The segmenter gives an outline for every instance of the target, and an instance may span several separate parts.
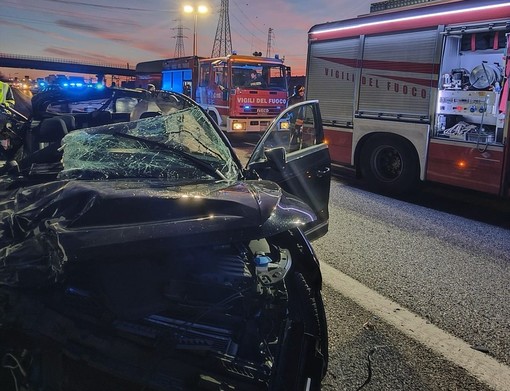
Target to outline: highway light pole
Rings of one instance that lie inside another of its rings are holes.
[[[197,25],[198,15],[200,14],[204,14],[208,12],[208,8],[204,5],[193,6],[191,5],[185,5],[184,8],[184,12],[188,14],[193,14],[194,18],[193,37],[193,56],[197,56]]]

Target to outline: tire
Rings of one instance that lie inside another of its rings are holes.
[[[366,180],[368,186],[372,189],[379,192],[396,195],[409,192],[415,188],[418,183],[419,177],[419,163],[416,151],[410,142],[397,136],[387,135],[376,135],[370,137],[362,147],[360,158],[360,164],[362,177]]]

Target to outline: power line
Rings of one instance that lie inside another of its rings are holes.
[[[232,16],[242,28],[240,32],[236,28],[232,29],[236,32],[236,36],[238,36],[250,45],[250,51],[256,50],[259,51],[266,45],[267,41],[263,38],[259,37],[263,34],[264,38],[266,36],[266,32],[262,31],[250,18],[243,10],[236,0],[233,0],[237,12],[232,15]],[[246,39],[246,33],[250,33],[250,37]],[[238,18],[236,14],[243,18],[243,21]],[[248,24],[254,28],[247,28]],[[257,30],[260,34],[256,35]]]
[[[265,35],[265,32],[258,28],[252,21],[244,12],[241,7],[237,4],[235,0],[234,1],[234,3],[237,7],[241,13],[248,21],[252,26],[262,34]]]
[[[246,41],[247,43],[252,44],[253,44],[253,39],[254,39],[260,43],[262,46],[265,42],[264,40],[257,37],[254,33],[250,32],[251,41],[245,37],[243,33],[246,32],[245,30],[241,30],[244,32],[242,33],[237,30],[238,29],[233,28],[234,32],[242,39]],[[233,17],[239,24],[239,25],[244,26],[243,22],[238,19],[234,14]]]

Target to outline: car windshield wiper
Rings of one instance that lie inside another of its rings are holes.
[[[220,170],[196,157],[191,154],[176,148],[170,145],[161,142],[150,140],[140,137],[118,132],[115,132],[114,135],[120,137],[137,141],[141,142],[149,146],[171,151],[176,154],[188,161],[192,163],[203,171],[217,179],[227,180],[227,179]]]

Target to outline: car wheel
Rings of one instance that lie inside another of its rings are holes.
[[[404,193],[412,190],[417,183],[419,178],[419,165],[416,152],[411,144],[405,139],[393,136],[383,135],[377,135],[369,138],[361,149],[360,162],[361,172],[369,187],[377,191],[385,193],[398,194]]]

